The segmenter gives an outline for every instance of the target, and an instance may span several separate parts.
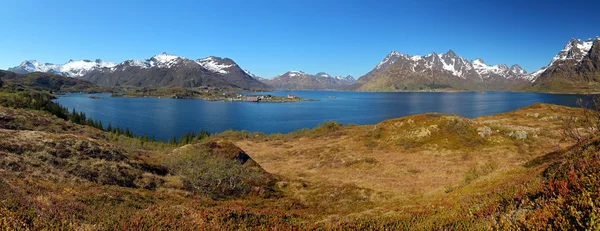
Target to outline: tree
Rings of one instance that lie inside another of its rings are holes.
[[[3,82],[1,78],[0,80],[0,87],[4,86],[3,85]]]

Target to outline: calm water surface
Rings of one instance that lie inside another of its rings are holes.
[[[325,121],[334,120],[344,124],[374,124],[387,119],[428,112],[437,112],[458,115],[471,118],[505,112],[540,102],[572,106],[576,106],[576,100],[583,96],[530,93],[500,92],[486,92],[482,94],[475,92],[447,93],[378,93],[327,91],[280,91],[268,94],[283,96],[293,93],[299,97],[318,100],[313,102],[277,103],[216,102],[190,99],[128,98],[113,98],[106,94],[96,94],[105,98],[101,100],[90,99],[88,94],[69,94],[56,101],[66,107],[82,111],[96,120],[101,120],[105,126],[110,122],[114,126],[128,127],[135,133],[153,135],[158,139],[166,140],[175,135],[179,136],[189,131],[207,130],[211,132],[221,132],[228,129],[254,131],[269,133],[285,133],[304,128],[311,128]],[[337,98],[327,98],[333,95]]]

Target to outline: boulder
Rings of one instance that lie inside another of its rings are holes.
[[[482,137],[490,136],[492,133],[492,132],[491,128],[487,127],[488,126],[485,126],[477,128],[477,130],[478,134]]]

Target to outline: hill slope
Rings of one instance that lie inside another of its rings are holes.
[[[599,179],[598,137],[594,136],[576,146],[562,134],[565,122],[578,120],[576,125],[585,126],[581,109],[543,104],[532,105],[515,111],[473,119],[441,114],[423,114],[388,120],[372,125],[356,126],[327,122],[313,129],[273,135],[232,131],[210,136],[185,136],[187,145],[157,142],[83,125],[71,115],[54,116],[49,97],[28,98],[28,93],[1,93],[0,98],[0,225],[2,229],[59,229],[63,230],[110,229],[176,229],[181,230],[204,229],[216,230],[261,229],[295,230],[302,229],[336,230],[363,229],[398,230],[407,228],[460,230],[465,229],[573,229],[596,228]],[[46,111],[16,108],[26,106]]]
[[[29,88],[42,91],[65,92],[107,92],[111,89],[103,87],[100,87],[87,81],[62,76],[48,73],[37,72],[25,74],[18,74],[13,72],[0,70],[0,78],[6,81],[7,88],[20,89]]]

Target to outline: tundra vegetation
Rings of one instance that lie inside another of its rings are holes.
[[[441,114],[423,114],[388,120],[372,125],[344,125],[334,122],[326,122],[319,126],[286,134],[266,134],[241,131],[228,131],[218,134],[190,133],[167,142],[157,141],[146,135],[133,134],[129,129],[104,125],[76,111],[70,111],[51,101],[53,95],[29,89],[24,91],[3,87],[0,93],[0,228],[8,230],[160,230],[169,229],[188,230],[276,229],[326,230],[371,229],[378,230],[429,229],[599,229],[600,144],[597,110],[535,104],[515,111],[473,119]]]

